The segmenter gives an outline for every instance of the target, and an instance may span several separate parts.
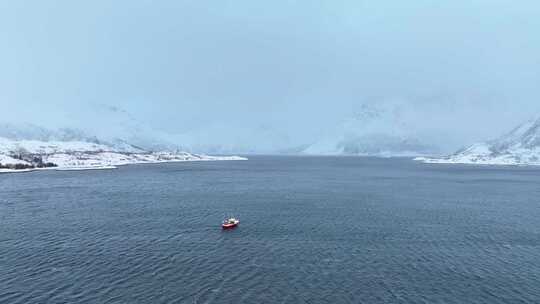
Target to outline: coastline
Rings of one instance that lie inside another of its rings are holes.
[[[14,169],[0,169],[0,174],[17,173],[21,173],[37,171],[75,171],[98,170],[109,170],[116,169],[121,166],[135,165],[140,164],[157,164],[168,163],[191,162],[218,161],[247,161],[249,158],[238,156],[204,156],[207,158],[183,159],[160,160],[150,161],[142,161],[128,162],[109,165],[83,166],[78,167],[76,166],[62,166],[56,167],[36,168]]]
[[[480,160],[476,161],[466,160],[455,160],[444,158],[435,158],[421,157],[417,157],[412,160],[422,163],[427,164],[457,165],[461,165],[484,166],[517,166],[521,167],[530,166],[540,166],[540,162],[530,162],[524,163],[513,161],[507,161],[499,159],[500,160],[494,159]]]

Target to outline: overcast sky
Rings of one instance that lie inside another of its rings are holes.
[[[426,130],[467,143],[496,136],[523,120],[540,113],[540,1],[460,0],[416,1],[306,1],[201,1],[135,1],[48,1],[0,0],[0,103],[3,119],[7,121],[27,121],[48,126],[61,126],[71,123],[74,117],[85,123],[100,123],[100,117],[85,113],[88,105],[105,104],[121,107],[156,128],[176,133],[194,132],[210,125],[216,133],[245,129],[269,128],[287,136],[295,143],[310,142],[354,113],[364,104],[396,102],[417,111],[417,119]],[[254,137],[252,145],[258,145],[263,139]]]

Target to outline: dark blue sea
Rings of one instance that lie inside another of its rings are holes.
[[[75,172],[47,171],[0,175],[0,303],[312,303],[540,303],[540,167],[489,167],[423,164],[406,159],[386,159],[351,157],[286,157],[254,156],[248,161],[199,162],[125,166],[115,170],[79,171]],[[242,221],[237,229],[222,232],[220,223],[226,215],[235,215]]]

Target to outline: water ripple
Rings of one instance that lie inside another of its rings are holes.
[[[539,175],[532,171],[471,168],[426,169],[420,165],[403,160],[367,160],[360,158],[318,158],[254,157],[248,162],[181,164],[125,167],[111,172],[87,174],[83,172],[39,172],[22,175],[2,175],[0,206],[0,303],[390,303],[540,303],[540,206],[537,202]],[[223,216],[232,213],[242,218],[241,226],[234,230],[222,232],[218,224]]]

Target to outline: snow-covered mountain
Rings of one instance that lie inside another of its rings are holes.
[[[28,123],[22,123],[16,124],[4,123],[0,125],[0,138],[2,138],[5,145],[10,139],[11,143],[20,141],[26,144],[32,144],[29,142],[34,141],[40,145],[44,143],[49,143],[53,146],[58,142],[65,143],[57,146],[69,147],[69,142],[84,143],[88,143],[107,146],[111,149],[121,152],[129,152],[133,153],[147,151],[140,147],[130,144],[126,140],[118,138],[112,138],[110,142],[89,134],[82,130],[74,128],[68,128],[50,129]],[[3,149],[0,145],[0,151]]]
[[[244,158],[233,156],[222,156],[218,157],[181,152],[177,150],[165,150],[161,151],[149,150],[133,145],[126,140],[117,138],[112,142],[101,140],[94,136],[88,136],[84,132],[73,129],[66,129],[52,130],[29,124],[20,125],[2,124],[0,128],[0,172],[9,172],[24,169],[28,170],[38,168],[52,167],[58,169],[89,169],[110,168],[121,165],[140,163],[192,161],[229,160],[243,160]]]
[[[256,127],[237,126],[233,123],[229,122],[225,124],[217,122],[187,127],[181,131],[163,131],[153,127],[121,107],[103,104],[93,104],[88,106],[86,111],[99,118],[99,124],[87,123],[88,113],[83,114],[83,119],[74,121],[73,125],[93,135],[110,145],[121,148],[125,143],[145,150],[158,151],[175,151],[179,150],[197,153],[225,154],[244,153],[252,154],[273,152],[288,146],[289,142],[286,134],[282,134],[269,126],[263,125]]]
[[[167,150],[169,151],[182,150],[182,144],[177,142],[174,134],[170,134],[156,129],[132,115],[129,111],[117,106],[102,104],[93,104],[88,106],[82,119],[79,119],[73,122],[73,126],[95,136],[110,145],[118,148],[125,147],[127,142],[131,146],[150,151],[162,151]],[[90,114],[99,118],[99,123],[88,123],[87,119]]]
[[[12,123],[0,123],[0,137],[15,140],[26,140],[49,141],[77,141],[75,140],[90,142],[96,142],[98,141],[96,137],[87,135],[84,131],[78,129],[68,128],[62,128],[54,130],[28,123],[20,123],[16,124]]]
[[[496,139],[487,142],[477,143],[448,156],[437,158],[420,157],[415,159],[428,163],[471,164],[500,165],[540,165],[540,117],[530,120],[517,127],[508,133]]]
[[[113,146],[96,143],[80,141],[50,141],[28,140],[13,140],[5,138],[0,138],[0,172],[9,172],[21,169],[30,169],[52,167],[58,169],[69,170],[112,168],[121,165],[140,163],[147,163],[193,161],[238,160],[245,160],[245,158],[234,156],[211,156],[180,152],[164,151],[160,152],[139,150],[134,149],[130,151],[120,150]]]
[[[357,115],[345,121],[339,126],[326,134],[323,138],[306,148],[303,152],[307,154],[338,155],[346,154],[351,155],[384,156],[396,156],[425,155],[433,152],[435,148],[423,143],[421,139],[416,135],[407,121],[403,116],[399,108],[384,106],[373,106],[363,105]]]

